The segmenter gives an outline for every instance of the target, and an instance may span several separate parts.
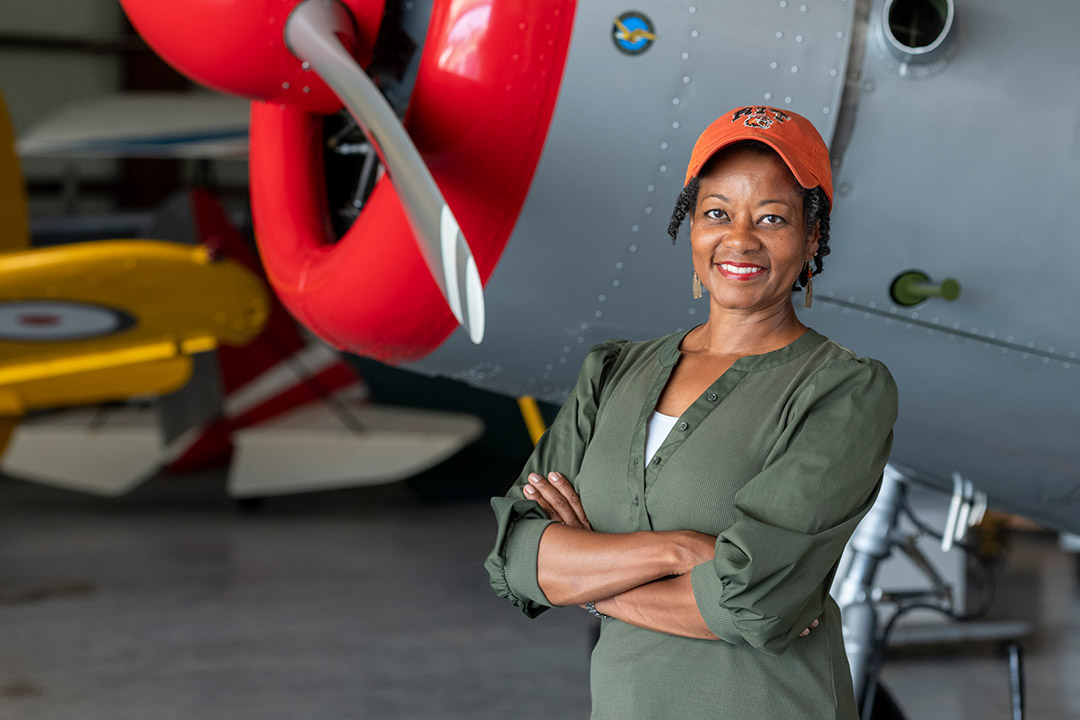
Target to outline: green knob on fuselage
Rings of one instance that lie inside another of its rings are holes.
[[[933,282],[928,275],[920,271],[912,270],[900,274],[893,282],[890,289],[890,295],[897,304],[904,306],[913,306],[933,297],[940,298],[947,301],[952,301],[958,298],[961,290],[959,282],[952,278],[948,278],[938,283]]]

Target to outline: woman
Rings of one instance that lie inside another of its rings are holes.
[[[684,219],[689,219],[694,285],[709,292],[709,319],[704,325],[646,342],[608,341],[591,349],[574,390],[507,495],[492,502],[498,521],[497,541],[486,563],[494,589],[532,617],[552,606],[582,605],[602,618],[591,674],[594,720],[685,718],[856,718],[838,607],[827,593],[846,541],[875,498],[891,444],[897,389],[884,365],[858,357],[800,323],[790,297],[820,272],[828,241],[832,187],[828,151],[812,124],[796,114],[767,107],[737,108],[711,124],[697,140],[670,226],[673,241]]]

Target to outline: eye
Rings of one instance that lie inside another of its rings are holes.
[[[759,222],[768,225],[780,225],[786,223],[786,219],[782,216],[774,214],[770,214],[762,217]]]
[[[726,218],[726,213],[722,209],[716,208],[705,210],[702,214],[706,217],[716,220]]]

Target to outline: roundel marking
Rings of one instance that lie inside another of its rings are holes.
[[[33,342],[63,342],[103,337],[123,331],[135,325],[135,318],[127,313],[110,307],[69,301],[36,300],[24,301],[0,302],[0,341]]]
[[[650,48],[657,37],[652,21],[643,13],[636,11],[628,11],[615,18],[612,28],[612,37],[617,48],[625,54],[634,55],[641,54]]]

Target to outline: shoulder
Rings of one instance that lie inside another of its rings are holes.
[[[580,392],[587,388],[594,392],[619,383],[628,376],[638,377],[642,373],[653,373],[663,364],[672,364],[678,353],[678,344],[685,331],[678,332],[649,340],[635,341],[624,339],[608,339],[591,347],[584,360],[579,375],[577,388]]]
[[[824,399],[837,400],[842,399],[853,408],[860,408],[895,418],[898,399],[898,390],[894,379],[886,365],[877,359],[859,356],[851,350],[827,338],[807,357],[805,378],[800,391],[800,405],[812,404]]]
[[[583,364],[593,370],[614,364],[618,360],[620,365],[626,366],[636,364],[647,359],[660,360],[666,354],[670,354],[673,350],[677,352],[679,340],[685,335],[685,331],[681,330],[661,337],[645,340],[608,339],[591,347]]]
[[[606,378],[610,376],[625,347],[630,342],[623,339],[608,339],[591,347],[585,357],[580,370],[574,392],[580,393],[587,392],[595,394],[605,383]]]
[[[623,339],[607,339],[602,342],[592,346],[589,350],[583,362],[582,374],[598,372],[614,363],[630,341]]]

